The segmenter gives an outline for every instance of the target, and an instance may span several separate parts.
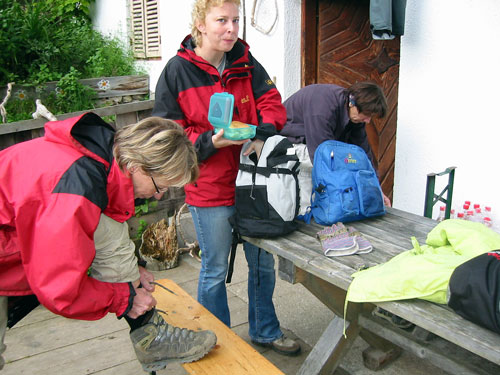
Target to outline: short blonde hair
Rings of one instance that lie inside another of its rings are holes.
[[[146,174],[153,175],[170,181],[172,187],[181,187],[196,180],[199,175],[199,168],[195,149],[192,143],[188,138],[182,127],[174,121],[158,117],[149,117],[135,124],[129,125],[117,131],[114,142],[113,155],[121,170],[130,170],[135,167],[141,168]]]
[[[200,47],[202,46],[202,41],[201,32],[198,30],[197,25],[198,22],[202,23],[206,21],[205,20],[207,14],[212,7],[219,7],[227,2],[235,4],[239,9],[241,4],[240,0],[196,0],[193,5],[192,14],[191,35],[196,45]]]

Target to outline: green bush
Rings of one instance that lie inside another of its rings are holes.
[[[94,96],[88,89],[77,82],[78,79],[137,74],[144,73],[136,68],[134,58],[130,49],[117,39],[104,36],[92,28],[89,15],[89,7],[94,0],[81,1],[69,0],[26,0],[22,1],[0,0],[0,75],[0,86],[6,86],[8,82],[24,85],[40,86],[47,82],[58,81],[59,93],[43,99],[45,104],[55,114],[93,108],[92,103]],[[9,121],[17,121],[20,117],[30,118],[30,113],[35,110],[33,100],[21,104],[12,96],[13,103],[9,103],[7,107]],[[23,111],[31,106],[31,112],[20,115],[19,110]]]

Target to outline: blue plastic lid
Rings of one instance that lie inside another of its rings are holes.
[[[229,127],[231,123],[233,115],[234,100],[234,96],[232,94],[225,92],[220,93],[215,93],[211,96],[210,100],[208,118],[209,122],[215,127]]]

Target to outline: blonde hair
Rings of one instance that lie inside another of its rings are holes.
[[[241,4],[240,0],[196,0],[193,5],[192,14],[191,34],[196,46],[202,47],[202,41],[201,32],[197,29],[197,22],[204,23],[207,14],[212,7],[219,7],[227,2],[235,4],[239,9]]]
[[[130,170],[135,167],[141,168],[146,174],[164,178],[170,182],[172,187],[181,187],[196,180],[199,175],[199,168],[195,149],[192,143],[188,138],[182,127],[174,121],[158,117],[149,117],[135,124],[129,125],[117,131],[113,148],[113,155],[121,170]]]

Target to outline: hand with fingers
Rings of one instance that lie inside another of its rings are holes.
[[[241,145],[249,141],[247,140],[249,139],[239,140],[230,140],[223,137],[224,131],[224,129],[222,129],[212,136],[212,142],[215,148],[221,148],[233,145]]]
[[[156,306],[157,302],[150,292],[149,292],[144,288],[135,288],[136,295],[134,296],[133,303],[131,310],[127,314],[130,318],[135,319],[140,316],[144,314]]]
[[[145,268],[141,266],[139,266],[140,279],[140,285],[150,293],[154,292],[155,287],[154,286],[154,275]]]

